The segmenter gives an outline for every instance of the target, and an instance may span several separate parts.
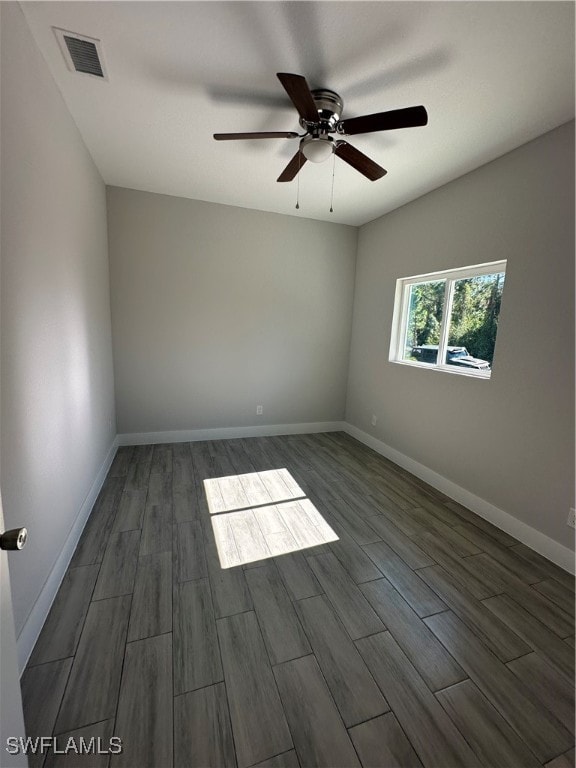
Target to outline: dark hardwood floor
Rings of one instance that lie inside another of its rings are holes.
[[[567,768],[574,765],[574,578],[484,520],[341,432],[119,448],[22,680],[28,736],[58,735],[61,748],[70,736],[99,739],[103,751],[112,735],[122,739],[123,753],[115,755],[30,755],[30,766],[100,766],[142,768],[274,767],[455,768],[463,766]]]

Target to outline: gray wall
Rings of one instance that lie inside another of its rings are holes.
[[[565,525],[569,509],[574,503],[574,123],[560,128],[360,229],[347,411],[347,421],[568,547],[574,547],[573,531]],[[388,362],[396,278],[507,258],[508,264],[493,371],[490,381],[418,369]],[[372,413],[378,416],[377,428],[370,427]]]
[[[0,477],[7,527],[27,526],[30,542],[22,552],[11,556],[10,565],[17,634],[21,629],[48,576],[112,444],[115,431],[107,247],[105,187],[85,147],[45,63],[33,41],[18,4],[0,2],[2,18],[1,103],[2,172],[1,177],[1,448]]]
[[[351,227],[118,188],[108,188],[108,208],[116,398],[119,433],[125,433],[341,420],[344,415],[348,366],[357,230]],[[258,403],[264,406],[263,417],[255,416]]]

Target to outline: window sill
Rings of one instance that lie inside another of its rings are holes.
[[[475,379],[488,381],[491,377],[492,370],[485,373],[478,371],[473,373],[473,372],[461,369],[455,366],[445,365],[439,365],[423,363],[412,361],[390,359],[389,362],[409,367],[433,371],[446,373]]]

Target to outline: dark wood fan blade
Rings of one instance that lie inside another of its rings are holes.
[[[291,139],[299,136],[296,132],[256,132],[252,133],[223,133],[213,134],[214,139],[221,141],[226,140],[260,139],[271,139],[282,138]]]
[[[291,181],[295,178],[299,171],[306,162],[307,160],[300,150],[293,156],[293,157],[288,164],[277,180],[279,182],[286,182]]]
[[[374,181],[384,176],[388,172],[364,154],[345,141],[338,141],[335,147],[335,154],[365,176],[370,180]]]
[[[306,80],[304,76],[286,73],[277,73],[277,76],[288,94],[299,114],[303,119],[309,122],[318,122],[318,111]]]
[[[348,135],[352,135],[380,131],[427,125],[428,117],[426,110],[423,106],[417,106],[402,109],[351,118],[341,121],[338,125],[338,131]]]

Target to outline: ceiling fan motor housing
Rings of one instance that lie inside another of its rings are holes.
[[[336,125],[341,118],[343,107],[343,100],[336,92],[326,89],[313,89],[311,93],[318,111],[318,122],[319,132],[335,131]],[[300,118],[300,125],[307,130],[313,126],[303,118]]]

